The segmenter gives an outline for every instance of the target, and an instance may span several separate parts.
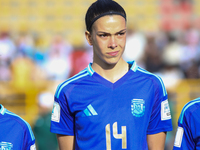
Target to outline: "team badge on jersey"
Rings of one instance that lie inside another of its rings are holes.
[[[8,142],[1,142],[0,145],[0,150],[13,150],[13,144]]]
[[[131,111],[133,115],[133,116],[140,117],[144,115],[145,109],[145,101],[142,99],[132,99],[131,104]]]

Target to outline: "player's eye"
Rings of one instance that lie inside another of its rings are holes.
[[[120,36],[123,36],[126,32],[121,32],[116,35]]]
[[[106,34],[99,34],[99,36],[103,38],[108,37],[108,34],[104,33]]]

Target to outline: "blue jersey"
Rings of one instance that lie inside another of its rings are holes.
[[[0,150],[36,150],[35,141],[35,139],[33,133],[29,124],[21,118],[15,114],[9,111],[1,105],[0,106]]]
[[[186,104],[183,108],[178,121],[178,126],[174,144],[174,150],[200,150],[200,98],[198,98],[196,99],[191,101]]]
[[[146,134],[154,134],[172,130],[171,117],[168,102],[167,93],[161,78],[146,71],[137,66],[135,62],[133,62],[131,69],[121,78],[117,82],[112,83],[102,77],[92,69],[91,64],[85,69],[76,75],[59,85],[55,94],[55,99],[51,121],[51,132],[66,135],[75,135],[75,150],[88,150],[92,149],[99,150],[114,150],[125,149],[129,150],[138,149],[144,150],[148,149]]]

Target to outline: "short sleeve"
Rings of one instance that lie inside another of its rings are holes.
[[[24,129],[22,130],[24,130],[24,134],[23,139],[24,137],[23,142],[23,150],[36,150],[35,137],[32,130],[30,125],[25,121],[26,124]]]
[[[74,117],[72,113],[71,114],[70,109],[68,105],[67,98],[65,97],[67,97],[63,91],[64,90],[62,90],[59,95],[60,96],[55,95],[54,100],[53,111],[52,109],[51,124],[50,131],[53,133],[67,135],[74,135]]]
[[[176,134],[174,144],[174,148],[172,149],[177,150],[181,150],[186,149],[190,150],[195,149],[195,143],[193,139],[193,136],[195,136],[196,123],[195,122],[193,115],[187,115],[188,112],[185,112],[183,118],[181,115],[178,122],[178,126]],[[194,133],[192,131],[193,129]]]
[[[157,80],[154,80],[154,85],[155,91],[154,95],[152,99],[153,103],[150,119],[150,122],[149,122],[147,134],[155,134],[157,133],[170,131],[173,129],[172,126],[172,122],[171,117],[169,104],[168,99],[168,97],[163,81],[161,80],[162,79],[158,77]]]

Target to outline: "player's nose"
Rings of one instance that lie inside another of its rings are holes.
[[[113,49],[117,47],[117,41],[115,37],[116,36],[111,36],[109,40],[109,44],[108,47]]]

